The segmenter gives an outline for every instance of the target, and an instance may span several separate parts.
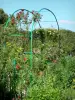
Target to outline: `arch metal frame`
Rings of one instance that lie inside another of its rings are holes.
[[[59,58],[60,56],[60,51],[61,47],[60,44],[61,46],[60,39],[61,39],[59,31],[59,24],[55,14],[53,13],[54,12],[47,8],[43,8],[38,11],[39,13],[44,10],[48,11],[49,12],[54,16],[57,26],[58,33],[59,35],[58,43],[59,47],[58,45],[59,49]]]
[[[30,39],[31,37],[30,42],[31,40],[30,46],[31,44],[30,48],[30,52],[26,52],[24,53],[29,53],[30,55],[30,71],[32,69],[33,63],[32,65],[33,59],[33,55],[32,48],[33,34],[32,34],[34,27],[34,20],[32,23],[32,28],[30,34]],[[57,24],[57,26],[59,37],[59,44],[58,42],[59,46],[59,57],[60,55],[60,40],[59,27],[58,21],[54,13],[50,10],[46,8],[43,8],[38,11],[37,12],[39,13],[44,10],[45,10],[51,13],[54,17]],[[4,29],[7,27],[10,21],[12,16],[17,12],[21,10],[27,11],[28,12],[34,15],[35,16],[32,12],[26,9],[19,9],[15,11],[11,16],[11,18],[10,16],[4,26]],[[13,64],[15,69],[15,65],[16,61],[14,59],[13,63],[14,62]],[[40,22],[38,20],[39,27],[41,28]],[[14,74],[15,76],[15,71]],[[15,85],[15,84],[14,83],[14,85]]]

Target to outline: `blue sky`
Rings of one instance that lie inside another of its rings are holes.
[[[31,10],[35,10],[37,11],[41,9],[42,8],[47,8],[54,12],[54,13],[56,16],[58,20],[60,28],[68,29],[74,31],[75,31],[75,0],[0,0],[0,8],[3,8],[4,10],[7,14],[11,14],[16,10],[22,8],[23,8],[33,11]],[[52,21],[56,20],[54,18],[50,13],[46,12],[41,12],[41,14],[42,14],[44,18],[43,19],[47,21],[48,19],[48,21]],[[41,23],[41,26],[44,27],[44,26],[49,27],[50,24],[50,26],[52,25],[53,27],[57,27],[56,26],[55,24],[57,23]]]

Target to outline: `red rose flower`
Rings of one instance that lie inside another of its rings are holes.
[[[21,14],[17,13],[17,19],[20,20],[20,15]]]
[[[20,66],[18,65],[16,65],[16,69],[19,70],[20,68]]]
[[[26,59],[28,58],[24,58],[24,61],[28,60]]]
[[[58,62],[56,61],[58,60],[53,60],[54,63]]]
[[[22,14],[22,11],[20,11],[19,14]]]
[[[15,23],[15,19],[16,18],[12,17],[11,22],[13,25]]]
[[[18,100],[19,99],[22,97],[18,96]]]
[[[23,40],[27,40],[27,38],[23,37],[22,38]]]

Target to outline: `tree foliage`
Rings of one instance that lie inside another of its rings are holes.
[[[4,11],[4,10],[0,8],[0,24],[4,24],[8,18],[8,16]]]

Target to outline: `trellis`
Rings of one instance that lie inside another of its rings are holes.
[[[29,34],[30,36],[30,51],[28,52],[24,52],[24,54],[29,54],[30,56],[30,74],[29,72],[30,76],[31,78],[32,76],[32,72],[31,71],[33,64],[33,53],[32,48],[33,48],[32,44],[33,38],[33,33],[32,35],[34,28],[34,22],[33,20],[31,30]],[[29,12],[29,13],[33,14],[34,17],[36,15],[32,12],[28,10],[24,9],[19,9],[15,11],[11,16],[11,18],[10,16],[5,24],[4,29],[7,28],[12,16],[14,16],[15,13],[22,10],[25,11]],[[55,22],[57,23],[58,31],[59,34],[59,25],[56,17],[54,13],[50,10],[46,8],[43,8],[38,11],[36,12],[39,13],[44,10],[48,11],[54,16],[55,20]],[[14,71],[13,69],[14,75],[14,79],[15,77],[15,72],[16,60],[14,58],[12,62],[13,63]],[[13,34],[15,35],[11,34],[9,35],[14,37],[15,36],[23,36],[20,34]],[[60,55],[60,33],[59,35],[59,57]],[[39,25],[40,29],[41,27],[40,23],[41,22],[37,21]],[[15,89],[15,81],[14,83],[14,89]],[[16,96],[15,97],[16,99]],[[15,91],[15,90],[14,90],[14,91]]]

